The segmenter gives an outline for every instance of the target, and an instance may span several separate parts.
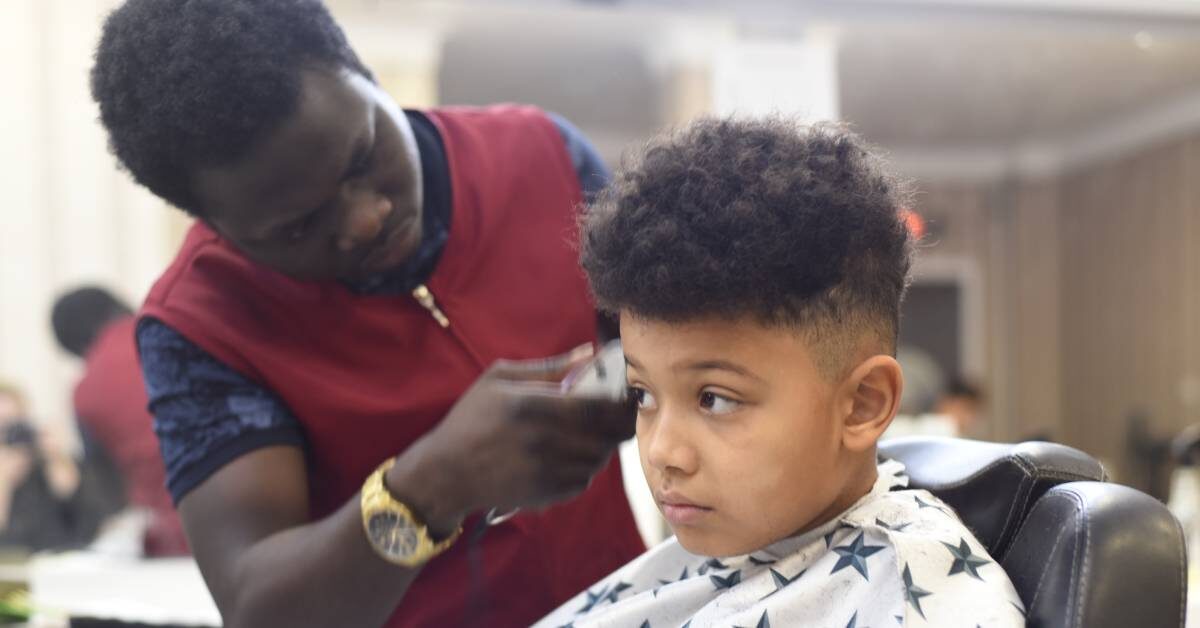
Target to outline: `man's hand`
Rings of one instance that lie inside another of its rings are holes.
[[[616,446],[634,434],[636,413],[632,402],[595,397],[562,394],[558,383],[570,370],[592,357],[590,345],[570,353],[545,360],[497,362],[466,391],[439,426],[404,453],[389,473],[386,483],[396,496],[412,506],[436,535],[450,533],[467,514],[495,507],[503,511],[513,507],[542,507],[585,490],[593,475],[607,462]]]

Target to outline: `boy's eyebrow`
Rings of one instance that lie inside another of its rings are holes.
[[[725,360],[705,360],[697,362],[683,364],[682,368],[686,370],[696,371],[711,370],[726,370],[759,382],[765,383],[765,380],[749,371],[749,370],[735,363]],[[640,365],[626,354],[625,359],[626,365],[641,370]]]
[[[706,360],[682,365],[687,370],[699,371],[708,370],[726,370],[759,382],[766,382],[764,380],[738,364],[725,360]]]

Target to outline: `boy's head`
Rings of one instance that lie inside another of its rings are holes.
[[[677,133],[653,140],[636,160],[626,166],[584,222],[582,262],[601,308],[619,314],[630,385],[639,403],[638,434],[646,477],[681,543],[691,551],[709,555],[743,554],[826,521],[868,492],[875,476],[875,442],[893,417],[903,383],[894,355],[901,299],[907,283],[912,243],[901,216],[902,191],[858,137],[835,125],[804,126],[782,118],[759,120],[702,120]]]
[[[205,221],[254,260],[300,279],[352,278],[394,266],[414,248],[420,232],[420,170],[411,128],[397,106],[377,86],[320,0],[128,0],[106,20],[91,76],[92,91],[113,152],[138,182],[169,202]]]

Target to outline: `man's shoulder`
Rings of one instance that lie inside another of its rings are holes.
[[[433,120],[444,129],[447,124],[463,124],[488,128],[494,127],[523,126],[534,124],[549,128],[557,128],[557,124],[550,113],[535,105],[516,103],[498,103],[486,105],[447,105],[421,110],[422,114]]]

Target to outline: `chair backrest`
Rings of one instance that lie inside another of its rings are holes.
[[[1162,503],[1135,489],[1102,482],[1107,478],[1099,463],[1082,451],[1055,444],[1035,442],[1008,445],[958,439],[916,437],[881,442],[880,455],[904,462],[912,487],[928,490],[952,506],[1008,574],[1026,607],[1028,625],[1035,628],[1183,628],[1186,605],[1186,556],[1183,533],[1177,520]]]
[[[1033,503],[1053,486],[1068,482],[1106,479],[1106,474],[1098,461],[1076,449],[1052,443],[1036,442],[1004,444],[940,437],[911,437],[882,441],[879,447],[880,456],[897,460],[905,464],[911,487],[930,490],[954,509],[996,560],[1001,561]]]
[[[1074,482],[1051,487],[1032,507],[1001,563],[1026,606],[1027,625],[1036,628],[1182,628],[1185,624],[1186,602],[1186,556],[1181,527],[1162,503],[1141,492],[1124,486],[1097,482]]]

